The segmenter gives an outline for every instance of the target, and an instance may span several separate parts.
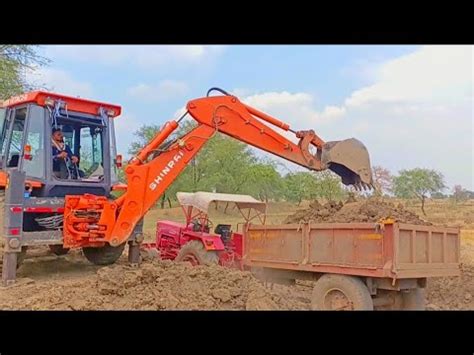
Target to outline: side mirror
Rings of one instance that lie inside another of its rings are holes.
[[[118,154],[115,159],[115,165],[118,167],[116,168],[121,168],[122,166],[122,155],[120,154]]]
[[[32,160],[31,150],[31,148],[32,150],[31,145],[25,145],[24,148],[24,153],[23,158],[26,160]]]

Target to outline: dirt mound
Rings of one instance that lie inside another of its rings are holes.
[[[216,266],[202,266],[192,267],[190,264],[156,260],[143,263],[140,268],[132,268],[125,265],[116,265],[99,269],[96,273],[85,278],[38,283],[31,280],[25,283],[2,290],[0,294],[0,309],[52,309],[95,310],[99,309],[162,310],[172,309],[195,310],[268,310],[291,309],[308,309],[309,300],[302,297],[287,297],[288,290],[283,287],[273,290],[265,287],[249,272],[243,272]]]
[[[421,225],[431,225],[431,223],[423,220],[414,213],[407,210],[400,204],[396,205],[392,203],[383,201],[376,199],[369,199],[365,201],[355,202],[338,203],[330,201],[323,205],[316,201],[312,202],[309,208],[297,211],[295,214],[288,216],[284,223],[288,224],[295,223],[309,222],[318,223],[328,222],[333,223],[368,222],[377,222],[385,218],[392,218],[400,222]]]

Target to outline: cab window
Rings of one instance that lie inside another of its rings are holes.
[[[23,159],[23,169],[27,176],[42,178],[44,177],[44,135],[45,129],[44,112],[42,108],[37,106],[30,106],[26,141],[25,145],[29,146],[30,150],[30,155],[29,159]]]
[[[10,144],[8,151],[7,162],[7,168],[17,167],[19,163],[20,155],[22,151],[22,147],[23,135],[25,126],[26,112],[27,112],[26,108],[16,109],[13,125],[11,137]]]

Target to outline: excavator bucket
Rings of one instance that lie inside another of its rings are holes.
[[[353,185],[357,190],[373,188],[372,172],[370,163],[369,154],[364,144],[356,139],[352,138],[347,140],[326,142],[323,146],[321,154],[321,160],[322,166],[327,168],[337,174],[342,178],[342,182],[346,185]]]

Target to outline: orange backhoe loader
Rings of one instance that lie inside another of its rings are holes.
[[[6,101],[0,114],[1,134],[1,162],[0,184],[5,186],[5,246],[2,277],[5,284],[15,279],[18,256],[30,245],[50,245],[56,253],[61,254],[72,248],[82,248],[87,259],[95,264],[111,264],[119,258],[128,240],[130,246],[129,261],[138,263],[141,223],[144,216],[210,138],[219,132],[314,171],[331,170],[341,177],[343,183],[359,189],[372,189],[372,179],[369,155],[364,145],[356,139],[328,142],[324,142],[313,130],[295,131],[287,124],[242,102],[236,97],[218,88],[211,88],[205,97],[189,101],[184,115],[165,124],[163,128],[125,167],[126,187],[118,184],[115,169],[121,166],[121,157],[115,154],[114,118],[120,114],[119,106],[43,92],[28,93]],[[51,130],[60,126],[73,153],[79,157],[78,163],[67,162],[63,178],[52,174]],[[188,113],[197,122],[197,126],[187,133],[171,142],[166,142]],[[294,134],[299,141],[294,143],[269,125]],[[111,190],[124,187],[125,191],[118,199],[112,199]],[[211,91],[218,91],[224,95],[210,96]]]

